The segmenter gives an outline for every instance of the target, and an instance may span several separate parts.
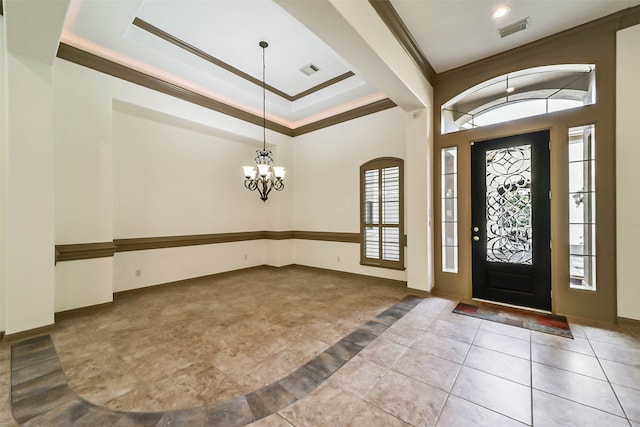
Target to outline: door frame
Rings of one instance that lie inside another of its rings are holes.
[[[552,311],[552,250],[550,246],[551,238],[551,205],[550,201],[551,173],[550,159],[551,137],[550,129],[532,132],[519,133],[495,138],[478,140],[471,143],[469,161],[471,180],[470,194],[471,220],[472,226],[479,226],[478,233],[471,229],[471,235],[479,237],[479,241],[472,241],[471,246],[470,268],[471,272],[471,297],[499,303],[546,311]],[[486,168],[484,156],[488,149],[514,147],[519,145],[530,145],[532,162],[531,177],[532,183],[538,183],[531,193],[531,203],[537,206],[532,212],[533,245],[532,250],[534,259],[531,266],[509,263],[493,263],[486,261],[486,181],[474,179],[473,173],[483,172],[481,179],[485,178]],[[492,271],[495,275],[510,276],[523,279],[529,274],[533,281],[532,292],[526,295],[519,291],[485,286]],[[474,160],[474,148],[480,157]],[[477,266],[478,260],[483,265]]]

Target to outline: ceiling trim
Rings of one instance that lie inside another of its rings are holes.
[[[235,75],[260,87],[264,86],[262,81],[207,53],[177,37],[153,25],[148,22],[136,17],[132,24],[174,45],[211,63]],[[352,71],[349,71],[295,95],[290,95],[270,85],[265,84],[265,88],[269,91],[291,102],[295,101],[355,75]]]
[[[263,126],[263,117],[245,111],[217,100],[213,99],[177,85],[114,62],[64,43],[60,43],[57,57],[92,69],[160,92],[242,120],[259,126]],[[266,120],[266,128],[293,137],[292,129],[272,121]]]
[[[287,95],[289,100],[293,102],[304,97],[319,91],[332,85],[342,81],[356,75],[351,71],[347,71],[349,72],[344,73],[317,85],[295,95],[291,96]]]
[[[297,136],[344,122],[395,107],[398,105],[388,98],[383,99],[342,113],[301,126],[297,128],[293,129],[293,136]]]
[[[369,0],[369,2],[374,9],[391,32],[413,60],[430,84],[433,85],[435,81],[436,72],[418,45],[418,44],[401,18],[389,0]]]
[[[169,82],[133,69],[64,43],[60,43],[56,57],[112,76],[183,100],[259,126],[263,126],[263,117],[253,114]],[[265,126],[270,130],[293,137],[381,111],[397,106],[394,102],[387,98],[298,127],[293,129],[267,119]]]

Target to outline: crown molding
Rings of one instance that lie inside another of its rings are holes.
[[[207,61],[243,79],[260,87],[264,86],[262,81],[205,52],[177,37],[137,17],[133,20],[133,25],[182,49]],[[265,84],[265,89],[291,102],[295,101],[351,77],[355,75],[352,71],[349,71],[295,95],[290,95],[268,84]]]
[[[436,73],[434,69],[418,45],[416,41],[389,0],[369,0],[369,2],[390,31],[416,64],[429,83],[433,86],[435,81]]]
[[[160,92],[242,120],[259,126],[263,126],[263,117],[249,113],[240,109],[200,94],[177,85],[133,69],[61,42],[56,56],[57,57],[92,69]],[[276,132],[293,137],[291,129],[285,126],[266,119],[265,127]]]
[[[64,43],[60,43],[57,57],[71,62],[156,91],[166,94],[247,122],[262,127],[264,118],[245,111],[241,109],[203,95],[177,85],[109,60]],[[307,124],[294,129],[266,119],[265,128],[292,137],[357,118],[396,106],[391,100],[385,99]]]
[[[300,135],[348,121],[398,106],[388,98],[384,99],[357,108],[304,125],[297,128],[293,129],[293,136],[300,136]]]

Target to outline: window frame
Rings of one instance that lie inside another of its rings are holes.
[[[405,270],[404,261],[405,238],[404,229],[404,160],[400,158],[390,157],[382,157],[368,161],[360,166],[360,264],[362,265],[386,268],[400,270]],[[399,220],[397,226],[394,224],[382,224],[382,210],[383,190],[382,179],[378,180],[378,224],[366,224],[365,180],[365,172],[373,170],[378,170],[381,177],[383,169],[399,167]],[[384,228],[397,228],[399,233],[399,241],[398,245],[399,259],[398,261],[382,259],[382,237]],[[366,228],[374,226],[378,228],[379,244],[379,258],[370,258],[366,256]]]
[[[458,192],[458,146],[442,147],[440,159],[441,165],[440,173],[441,187],[440,195],[441,213],[440,217],[441,229],[441,239],[440,243],[441,247],[441,271],[444,273],[457,274],[459,271],[459,243]],[[447,224],[453,224],[454,232],[454,237],[451,244],[447,241],[446,228]],[[446,182],[446,176],[451,176],[453,180],[452,194],[448,196],[445,192]],[[446,165],[445,155],[453,151],[455,159],[451,166],[452,170],[447,170]],[[454,252],[452,260],[453,268],[446,268],[448,258],[447,253],[447,248],[452,248]],[[452,212],[450,220],[447,220],[446,209],[446,202],[451,201]]]

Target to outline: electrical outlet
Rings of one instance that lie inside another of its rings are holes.
[[[337,258],[337,262],[340,262],[340,256],[337,256],[336,260]]]
[[[135,275],[136,277],[140,277],[141,275],[141,271],[140,269],[136,269],[135,271]]]
[[[246,254],[244,254],[244,260],[248,260],[248,255]]]

